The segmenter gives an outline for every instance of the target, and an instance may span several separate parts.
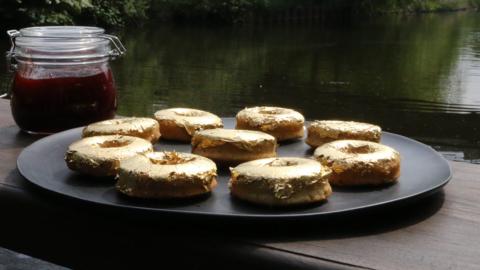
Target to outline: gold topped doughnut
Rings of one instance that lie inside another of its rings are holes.
[[[284,157],[279,158],[271,158],[256,160],[240,164],[236,167],[231,169],[231,176],[229,185],[232,195],[241,199],[255,203],[275,206],[287,205],[311,203],[324,200],[330,195],[332,191],[328,181],[331,171],[314,160],[304,158]]]
[[[400,174],[400,154],[392,148],[385,145],[367,141],[353,140],[337,140],[323,145],[317,148],[314,152],[314,158],[332,169],[332,175],[330,181],[331,185],[345,186],[374,185],[395,182]]]
[[[85,127],[82,132],[82,137],[88,137],[102,135],[124,135],[137,137],[142,138],[154,143],[160,138],[160,131],[158,122],[156,120],[149,118],[141,118],[132,117],[128,118],[123,118],[119,119],[107,120],[91,124]]]
[[[186,141],[190,142],[191,138],[196,131],[217,128],[222,128],[223,126],[222,120],[217,116],[211,113],[204,111],[195,109],[183,108],[171,108],[158,111],[154,114],[156,119],[159,123],[163,138],[173,140]]]
[[[207,158],[192,154],[187,153],[167,152],[152,152],[144,154],[138,154],[130,158],[121,161],[118,176],[118,181],[116,186],[119,191],[129,196],[145,198],[181,198],[194,196],[209,193],[217,185],[216,176],[217,169],[215,163]]]
[[[276,107],[270,107],[263,106],[259,107],[246,108],[240,111],[236,116],[236,129],[258,130],[269,134],[275,137],[279,141],[300,138],[304,135],[304,116],[298,112],[291,109]]]
[[[307,128],[307,134],[306,143],[313,147],[317,147],[325,143],[337,140],[346,139],[362,140],[376,142],[380,142],[382,129],[379,126],[371,124],[351,121],[329,120],[314,120]]]
[[[229,164],[236,164],[247,161],[256,159],[276,156],[276,141],[274,137],[265,133],[257,131],[229,129],[210,129],[196,132],[192,139],[192,153],[207,157],[219,162]]]
[[[153,151],[152,144],[148,141],[137,137],[118,135],[105,135],[103,136],[96,136],[84,138],[71,144],[68,148],[65,157],[66,164],[70,169],[94,176],[115,176],[121,160],[128,158],[138,153],[144,153]]]

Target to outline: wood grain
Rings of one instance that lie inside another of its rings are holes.
[[[123,248],[137,244],[150,245],[158,240],[175,246],[192,245],[189,249],[193,254],[195,250],[202,249],[204,254],[216,252],[245,260],[262,261],[267,265],[277,261],[276,267],[286,265],[304,268],[373,269],[480,269],[480,166],[465,163],[451,162],[454,173],[453,178],[443,191],[411,204],[391,207],[386,210],[362,213],[324,221],[309,220],[300,222],[255,224],[226,222],[221,224],[204,223],[198,224],[190,219],[186,225],[176,220],[136,221],[137,225],[128,229],[141,228],[142,233],[129,231],[142,240],[112,241],[110,245],[103,243],[100,248]],[[4,237],[0,244],[9,244],[20,250],[27,249],[29,254],[60,262],[65,265],[81,266],[73,254],[65,255],[61,247],[72,242],[85,249],[88,244],[84,232],[78,236],[72,235],[68,228],[78,226],[89,226],[90,222],[102,224],[93,235],[101,238],[114,224],[118,224],[118,215],[105,218],[104,213],[92,212],[89,207],[63,204],[61,198],[51,198],[28,185],[16,169],[16,158],[23,148],[38,138],[21,133],[11,119],[8,101],[0,100],[0,199],[9,203],[8,209],[30,207],[29,213],[10,224],[9,230],[26,230],[27,224],[36,220],[55,221],[63,225],[40,227],[55,236],[42,236],[33,231],[27,234],[29,238],[56,243],[57,247],[47,251],[24,247],[19,239]],[[192,226],[199,226],[195,236],[184,231]],[[126,229],[121,226],[116,229],[116,234]],[[102,254],[104,259],[108,261],[108,254]],[[90,258],[95,259],[97,255],[92,253]],[[164,228],[165,232],[158,232],[159,228]],[[67,257],[55,256],[55,252]],[[83,220],[87,215],[89,222]],[[149,237],[156,231],[155,237]],[[73,216],[72,209],[76,211]]]
[[[478,177],[479,167],[462,163],[453,164],[455,177],[445,189],[443,203],[436,213],[414,224],[407,224],[403,227],[371,234],[346,236],[341,238],[332,238],[325,236],[315,239],[307,239],[277,242],[273,241],[264,241],[263,245],[283,250],[295,250],[300,253],[375,269],[480,269],[480,210],[479,206],[480,184]],[[417,211],[426,211],[417,205],[413,205],[407,209],[402,211],[415,215]],[[392,214],[391,219],[379,220],[376,223],[402,222]],[[354,231],[356,224],[352,222],[350,225]],[[375,220],[375,215],[367,217]],[[371,226],[375,226],[375,222],[371,222]]]

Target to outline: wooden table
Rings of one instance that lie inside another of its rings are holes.
[[[313,220],[284,223],[268,223],[252,224],[226,221],[219,224],[216,220],[200,222],[174,216],[152,219],[98,210],[90,205],[65,199],[32,186],[16,170],[16,159],[21,150],[38,138],[19,132],[11,117],[8,101],[0,99],[0,197],[1,229],[0,246],[69,267],[77,268],[137,268],[152,265],[158,267],[169,265],[170,267],[196,269],[213,266],[219,267],[227,265],[228,269],[262,268],[292,269],[480,269],[480,166],[464,163],[451,162],[455,176],[443,191],[408,205],[393,206],[383,210],[372,211],[320,221]]]
[[[29,256],[8,250],[0,247],[0,263],[1,269],[7,269],[28,270],[33,269],[31,270],[37,269],[60,270],[69,270],[66,268],[62,267],[37,259],[33,258]]]

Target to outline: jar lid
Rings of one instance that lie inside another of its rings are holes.
[[[96,27],[80,26],[42,26],[38,27],[31,27],[20,29],[21,31],[13,30],[6,31],[11,38],[12,46],[8,56],[19,61],[25,60],[32,61],[38,61],[50,63],[94,61],[96,59],[114,58],[122,55],[127,51],[117,37],[105,34],[104,29]],[[115,45],[112,51],[110,44]]]
[[[103,28],[86,26],[39,26],[37,27],[33,27],[23,28],[19,30],[21,36],[30,37],[35,37],[48,36],[53,37],[57,36],[63,37],[67,36],[72,37],[87,37],[101,34],[105,33]]]

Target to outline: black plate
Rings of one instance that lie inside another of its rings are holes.
[[[69,197],[103,206],[124,208],[140,211],[149,211],[152,215],[166,213],[243,218],[267,219],[280,218],[284,219],[315,216],[320,217],[379,207],[383,207],[393,203],[409,201],[432,193],[446,184],[451,179],[451,170],[448,162],[430,147],[408,138],[387,132],[383,133],[382,143],[397,149],[401,155],[401,176],[397,184],[378,188],[335,189],[328,202],[301,207],[280,209],[256,206],[236,200],[229,195],[227,185],[229,174],[228,169],[219,169],[218,186],[210,196],[186,201],[161,201],[134,199],[128,198],[116,192],[113,180],[95,178],[73,172],[67,168],[63,159],[65,151],[70,144],[80,138],[81,128],[76,128],[41,139],[24,149],[17,161],[18,168],[21,174],[32,183],[47,190]],[[279,156],[296,156],[307,157],[312,155],[312,150],[301,140],[281,144],[278,151]],[[158,150],[175,150],[181,152],[190,152],[190,145],[163,141],[154,146]],[[225,127],[231,127],[235,124],[233,118],[224,118]]]

